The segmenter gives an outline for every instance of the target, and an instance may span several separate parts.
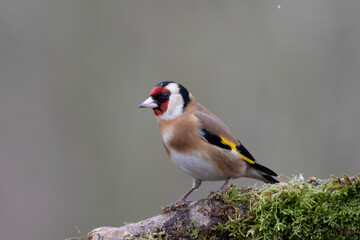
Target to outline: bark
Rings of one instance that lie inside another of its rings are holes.
[[[192,226],[196,226],[196,233],[200,235],[207,235],[216,224],[221,223],[225,223],[234,212],[234,208],[231,203],[214,198],[210,200],[208,199],[191,202],[181,205],[173,206],[170,213],[168,207],[164,208],[161,214],[136,223],[130,223],[120,227],[100,227],[93,230],[86,236],[71,239],[92,240],[117,240],[129,238],[129,239],[141,237],[145,236],[150,233],[164,234],[164,236],[171,236],[171,239],[183,239],[196,238],[189,233]],[[307,181],[314,186],[318,186],[329,181],[327,180],[318,180],[317,178],[313,177]],[[359,175],[354,177],[339,178],[339,181],[350,181],[350,184],[359,178]],[[243,194],[253,190],[257,190],[260,188],[246,187],[239,189]],[[241,206],[237,206],[236,211],[244,215],[247,211],[246,207],[239,205]],[[299,181],[303,181],[301,175]],[[229,238],[225,236],[222,238],[226,239]]]
[[[166,233],[171,233],[171,236],[177,238],[181,238],[188,233],[188,228],[195,220],[196,228],[202,231],[206,231],[218,222],[224,222],[224,216],[227,216],[232,210],[231,206],[217,199],[210,200],[200,200],[191,202],[173,207],[170,213],[168,207],[163,208],[163,213],[145,220],[135,223],[131,223],[121,227],[103,227],[97,228],[91,231],[86,239],[91,240],[115,240],[122,239],[133,236],[134,238],[142,236],[150,232],[162,231]]]

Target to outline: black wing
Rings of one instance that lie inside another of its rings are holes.
[[[231,147],[228,145],[223,143],[221,137],[211,132],[204,128],[202,128],[203,136],[204,139],[209,143],[217,146],[224,149],[231,150]]]
[[[211,132],[204,128],[202,128],[203,138],[209,143],[224,149],[229,150],[236,150],[240,155],[243,160],[259,171],[260,171],[262,176],[270,182],[273,183],[277,183],[278,181],[271,176],[278,176],[275,172],[268,168],[262,165],[257,163],[255,159],[251,154],[242,144],[236,145],[231,146],[231,144],[227,144],[227,142],[219,136]],[[231,147],[235,146],[235,149]]]

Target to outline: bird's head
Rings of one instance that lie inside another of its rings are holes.
[[[170,120],[176,118],[182,114],[184,110],[190,102],[190,93],[185,87],[178,83],[170,81],[166,81],[158,84],[154,87],[150,93],[150,97],[143,102],[143,103],[139,105],[139,108],[152,108],[155,114],[159,119],[166,120]]]

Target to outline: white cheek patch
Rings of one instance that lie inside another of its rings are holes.
[[[174,94],[179,93],[179,89],[177,84],[175,83],[171,83],[167,85],[166,88],[169,89],[172,94]]]
[[[171,92],[171,94],[169,100],[168,106],[166,112],[165,112],[157,117],[160,119],[165,120],[169,120],[174,119],[182,114],[183,111],[184,101],[182,97],[179,92],[178,86],[174,83],[172,83],[165,87],[168,88]]]

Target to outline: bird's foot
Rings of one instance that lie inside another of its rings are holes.
[[[216,198],[217,195],[222,193],[223,191],[224,190],[219,190],[213,193],[209,196],[209,200],[211,200],[215,198]]]
[[[223,192],[228,190],[230,188],[227,185],[231,178],[229,177],[228,177],[225,182],[219,190],[213,193],[209,196],[209,200],[211,200],[217,196],[219,194],[223,193]]]
[[[165,212],[169,211],[167,212],[171,213],[171,211],[177,208],[187,204],[188,203],[192,202],[191,201],[187,201],[184,199],[180,198],[179,200],[170,204],[163,209]]]
[[[209,196],[209,200],[216,199],[216,196],[223,193],[224,192],[225,192],[230,188],[226,187],[223,187],[225,188],[221,188],[217,191],[213,193]]]

